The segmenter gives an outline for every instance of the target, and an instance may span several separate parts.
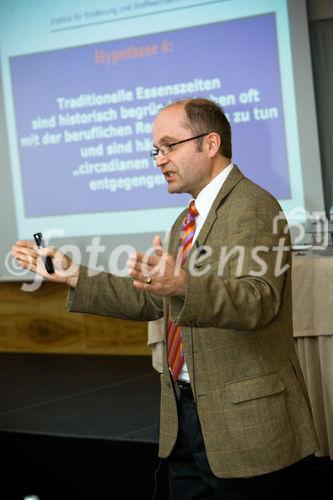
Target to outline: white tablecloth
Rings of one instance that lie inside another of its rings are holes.
[[[333,256],[323,255],[319,253],[308,252],[304,255],[295,253],[293,257],[292,283],[293,291],[293,312],[294,334],[297,353],[308,390],[313,413],[314,421],[320,444],[317,456],[330,456],[333,460]]]
[[[298,337],[296,340],[296,349],[307,387],[311,403],[314,421],[320,444],[320,448],[315,455],[320,456],[330,456],[333,460],[333,336],[316,336],[311,337]]]

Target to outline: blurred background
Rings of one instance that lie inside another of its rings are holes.
[[[154,477],[160,477],[159,498],[167,498],[166,474],[157,459],[159,396],[159,376],[152,366],[151,354],[160,352],[152,339],[161,334],[162,323],[130,322],[81,314],[69,315],[65,310],[66,288],[37,280],[14,263],[9,252],[16,239],[29,239],[40,230],[48,241],[91,268],[126,274],[125,261],[132,249],[142,251],[150,247],[153,234],[164,237],[178,213],[189,202],[186,195],[169,195],[162,175],[148,154],[152,147],[151,124],[161,107],[175,100],[200,96],[213,99],[223,107],[233,128],[233,160],[247,176],[272,193],[279,200],[293,231],[293,287],[295,342],[310,396],[321,447],[308,472],[318,498],[325,498],[323,488],[331,471],[333,451],[333,400],[330,388],[333,381],[332,253],[333,213],[333,3],[328,0],[96,0],[93,4],[87,0],[1,0],[0,5],[0,358],[0,433],[6,464],[2,498],[9,500],[35,494],[42,500],[57,498],[151,498],[155,486]],[[122,488],[120,496],[114,494],[115,486]]]

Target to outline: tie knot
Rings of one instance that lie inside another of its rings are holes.
[[[188,214],[191,219],[192,219],[198,216],[199,214],[199,213],[195,205],[195,201],[193,200],[192,200],[188,208]]]

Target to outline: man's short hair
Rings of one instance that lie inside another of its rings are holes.
[[[199,135],[206,132],[213,132],[218,133],[221,139],[221,143],[219,151],[221,155],[228,159],[232,159],[231,127],[229,122],[222,108],[216,102],[203,98],[196,98],[192,99],[185,99],[174,104],[183,104],[187,119],[187,123],[184,124],[192,131],[194,135]],[[198,139],[198,144],[200,145],[200,139]]]

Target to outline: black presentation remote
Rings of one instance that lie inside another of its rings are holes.
[[[52,261],[52,259],[48,256],[46,257],[42,257],[45,267],[48,273],[50,274],[54,273],[54,267]],[[40,248],[44,248],[48,246],[43,238],[42,233],[37,233],[33,235],[33,236],[37,245]]]

